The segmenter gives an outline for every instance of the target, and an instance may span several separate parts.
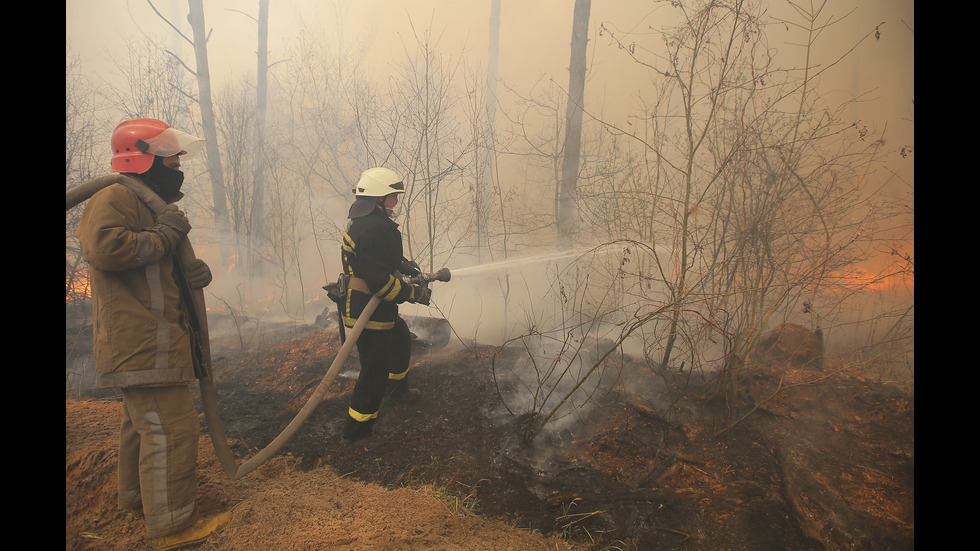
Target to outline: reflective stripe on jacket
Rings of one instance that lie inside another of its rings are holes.
[[[397,304],[404,302],[411,296],[411,287],[403,282],[396,274],[399,265],[403,258],[402,247],[402,237],[397,224],[377,209],[364,216],[352,219],[349,223],[343,237],[341,252],[343,267],[346,274],[362,279],[367,284],[370,294],[348,288],[343,307],[344,325],[352,327],[373,293],[383,301],[378,306],[367,325],[367,329],[387,330],[392,328],[398,312]]]
[[[93,195],[87,202],[76,233],[89,266],[94,319],[96,386],[118,388],[190,383],[195,381],[190,338],[182,309],[180,295],[173,273],[175,268],[173,255],[167,255],[159,235],[143,230],[156,224],[153,212],[131,190],[120,184],[113,184]]]

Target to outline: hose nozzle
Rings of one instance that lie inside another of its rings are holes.
[[[433,281],[449,282],[451,278],[451,274],[449,268],[443,268],[434,273],[423,273],[407,278],[410,283],[415,284],[426,284]]]

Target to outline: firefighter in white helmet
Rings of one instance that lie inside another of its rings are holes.
[[[203,141],[157,120],[144,118],[125,121],[117,126],[111,138],[112,154],[111,169],[128,177],[97,192],[87,202],[76,233],[89,266],[94,310],[96,386],[122,389],[123,406],[118,463],[118,506],[145,520],[147,535],[155,549],[173,549],[201,541],[230,520],[230,513],[200,519],[196,504],[196,467],[200,426],[188,385],[196,381],[187,316],[188,305],[180,296],[180,285],[201,288],[211,283],[210,269],[200,259],[180,270],[175,251],[191,228],[188,218],[174,205],[182,196],[181,156],[196,149]],[[143,201],[156,195],[168,205],[160,212],[155,212]]]
[[[370,436],[382,401],[389,386],[393,398],[401,400],[418,399],[419,391],[408,386],[407,376],[410,368],[411,334],[405,322],[398,314],[398,304],[408,302],[429,305],[430,291],[427,286],[406,284],[398,275],[418,275],[418,266],[404,258],[401,233],[392,216],[401,194],[405,192],[404,182],[390,169],[378,167],[364,171],[354,190],[356,198],[349,212],[350,220],[344,234],[341,253],[344,272],[349,279],[340,307],[344,325],[351,329],[373,294],[382,299],[357,341],[361,370],[350,399],[348,414],[343,431],[343,438],[353,441]]]

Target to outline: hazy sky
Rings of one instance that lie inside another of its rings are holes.
[[[420,31],[429,29],[446,55],[461,56],[486,66],[490,0],[366,0],[338,2],[349,5],[340,24],[331,0],[270,0],[270,60],[278,59],[300,22],[329,33],[341,32],[349,37],[374,38],[373,61],[381,63],[401,55],[398,37],[411,41],[412,27]],[[832,28],[820,51],[828,60],[842,53],[843,46],[881,24],[881,39],[865,45],[847,64],[834,72],[843,91],[874,90],[879,100],[891,104],[889,118],[912,117],[911,103],[914,93],[914,2],[910,0],[829,0],[824,15],[848,16],[845,22]],[[574,0],[502,0],[500,74],[513,83],[532,82],[546,74],[565,82]],[[141,32],[158,39],[170,30],[153,12],[145,0],[66,0],[66,39],[82,59],[84,67],[108,79],[112,73],[106,62],[110,55],[119,55],[127,40]],[[242,77],[254,71],[255,23],[242,13],[256,14],[258,0],[205,0],[206,21],[212,32],[209,44],[210,62],[215,78]],[[622,33],[657,25],[670,8],[654,0],[597,0],[593,2],[590,21],[596,54],[592,61],[595,70],[615,72],[627,65],[605,38],[593,32],[603,22]],[[186,12],[185,0],[154,0],[154,5],[165,14]],[[779,43],[793,37],[783,28],[770,28],[770,43],[790,52],[792,45]],[[786,0],[770,1],[770,14],[789,13]],[[807,7],[811,0],[799,0]]]
[[[879,26],[880,38],[867,41],[843,63],[829,71],[821,86],[824,93],[842,101],[861,92],[867,101],[852,108],[847,115],[878,131],[887,127],[887,147],[914,146],[914,0],[828,0],[822,17],[847,18],[822,35],[813,63],[824,65],[836,59],[861,37]],[[465,61],[470,68],[487,66],[490,0],[343,0],[270,0],[270,63],[283,58],[301,23],[317,31],[370,40],[369,65],[383,72],[386,63],[403,61],[402,41],[413,42],[412,32],[429,32],[440,54]],[[574,0],[502,0],[499,70],[502,78],[522,93],[542,78],[552,78],[563,87],[567,86],[570,39]],[[628,114],[639,89],[650,86],[645,78],[632,83],[623,76],[641,72],[597,30],[602,23],[621,35],[632,31],[637,41],[650,39],[641,34],[651,26],[658,27],[672,10],[667,2],[652,0],[594,0],[591,11],[590,77],[585,101],[618,124]],[[81,57],[82,69],[98,82],[115,80],[110,56],[124,60],[126,42],[142,33],[158,40],[171,32],[145,0],[66,0],[66,38],[73,52]],[[244,14],[257,14],[258,0],[205,0],[206,22],[212,32],[209,42],[209,59],[213,80],[250,78],[254,73],[256,42],[254,21]],[[788,54],[798,53],[802,35],[779,24],[768,29],[770,46]],[[154,0],[154,5],[165,14],[175,13],[187,34],[186,0]],[[768,13],[789,16],[792,12],[786,0],[771,0]],[[915,161],[906,158],[897,169],[911,184]],[[812,0],[799,0],[795,3],[809,7]],[[189,45],[185,51],[191,60]]]

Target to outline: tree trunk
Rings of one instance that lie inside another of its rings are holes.
[[[189,9],[188,20],[192,27],[196,64],[196,75],[198,83],[199,103],[204,134],[208,169],[212,185],[213,207],[215,224],[220,251],[223,263],[227,265],[231,257],[231,252],[227,244],[230,233],[229,217],[221,159],[218,144],[214,110],[211,98],[211,89],[207,49],[207,42],[203,4],[203,0],[188,0]]]
[[[259,0],[256,99],[256,124],[251,218],[249,244],[250,252],[250,268],[252,275],[259,275],[262,271],[262,263],[255,251],[265,241],[264,212],[265,141],[266,135],[268,48],[268,24],[269,0]]]
[[[571,45],[570,71],[566,124],[566,133],[563,151],[562,170],[558,211],[558,247],[564,249],[573,247],[578,224],[577,205],[577,181],[580,158],[581,140],[588,31],[591,0],[575,0]]]
[[[491,0],[491,7],[489,41],[486,104],[486,126],[484,134],[483,161],[476,196],[477,206],[476,210],[477,222],[477,250],[478,258],[482,263],[489,248],[489,216],[493,185],[493,168],[494,164],[496,96],[498,76],[498,66],[500,15],[501,0]]]

